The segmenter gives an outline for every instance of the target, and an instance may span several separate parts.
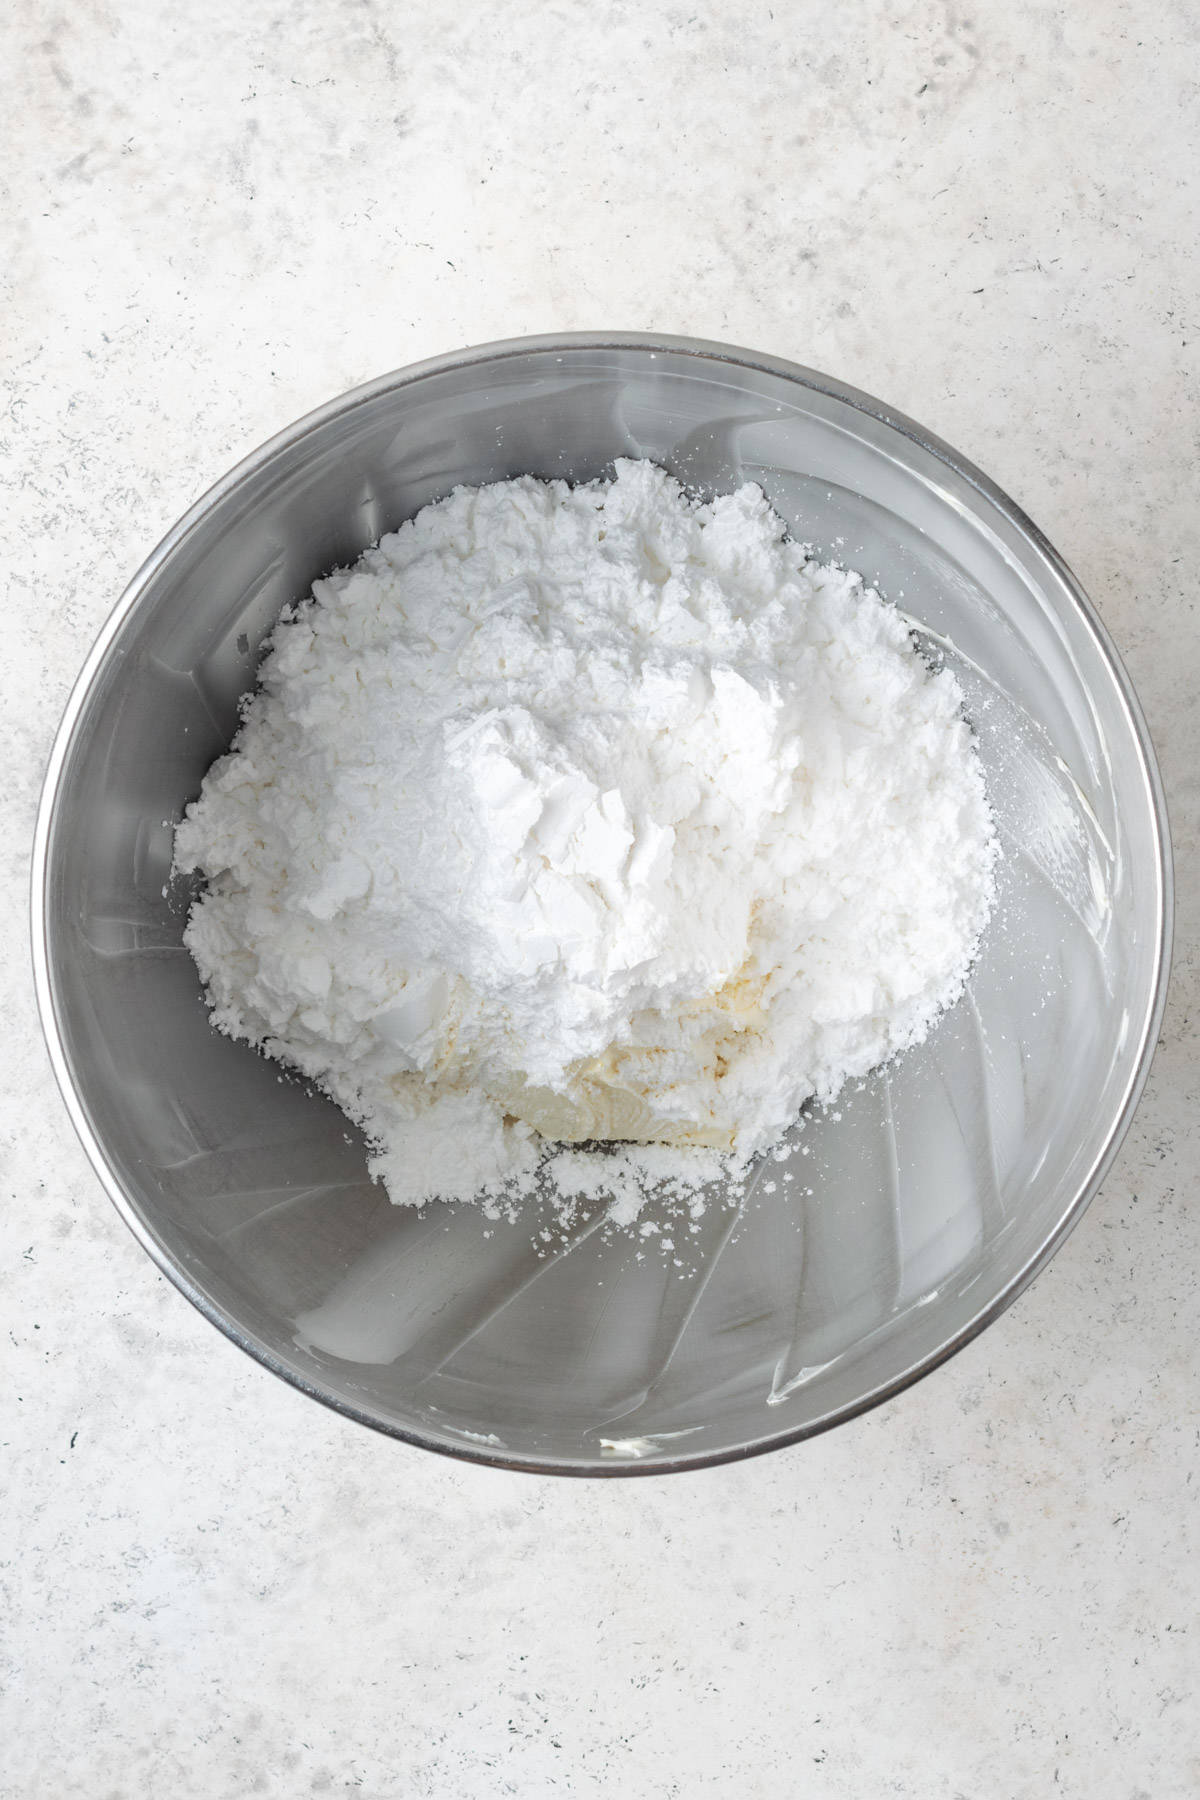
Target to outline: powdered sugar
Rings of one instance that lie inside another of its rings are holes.
[[[620,1146],[605,1153],[569,1148],[560,1149],[544,1162],[541,1174],[561,1200],[606,1201],[610,1221],[621,1226],[634,1223],[651,1197],[666,1209],[682,1207],[698,1216],[704,1208],[706,1188],[730,1183],[730,1159],[711,1149],[683,1149],[665,1144],[645,1143]]]
[[[779,1137],[811,1094],[829,1100],[843,1083],[919,1039],[959,991],[989,907],[995,847],[980,769],[952,676],[928,671],[899,616],[851,574],[811,562],[753,486],[700,507],[652,464],[619,462],[615,483],[576,488],[526,479],[451,494],[329,580],[279,625],[233,753],[216,764],[177,835],[177,865],[208,877],[187,931],[218,1025],[317,1079],[375,1142],[374,1168],[396,1201],[519,1196],[541,1175],[565,1196],[608,1194],[619,1223],[632,1219],[645,1192],[693,1194]],[[555,1149],[554,1140],[649,1139],[615,1154]]]

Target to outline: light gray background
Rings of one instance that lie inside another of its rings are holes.
[[[5,1043],[0,1234],[0,1792],[8,1796],[523,1796],[857,1800],[1166,1800],[1200,1792],[1197,1089],[1197,430],[1199,17],[1189,0],[951,7],[931,0],[395,3],[374,0],[214,0],[198,9],[145,0],[12,0],[5,10],[0,327],[10,385],[0,426],[4,600],[1,1022]],[[83,1161],[47,1072],[27,974],[25,895],[37,788],[59,713],[89,644],[132,570],[184,507],[254,443],[349,384],[430,353],[525,331],[608,327],[690,332],[791,356],[872,390],[949,439],[1018,497],[1073,564],[1117,638],[1147,709],[1173,808],[1181,912],[1172,1002],[1147,1096],[1115,1169],[1079,1230],[1029,1295],[950,1366],[881,1411],[814,1444],[735,1468],[666,1481],[579,1485],[464,1468],[373,1437],[285,1389],[205,1326],[135,1247]]]

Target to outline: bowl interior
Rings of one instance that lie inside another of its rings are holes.
[[[44,811],[44,986],[62,1074],[83,1131],[136,1230],[192,1298],[248,1348],[289,1377],[375,1424],[436,1446],[506,1461],[579,1470],[678,1465],[741,1452],[820,1427],[895,1386],[960,1343],[1056,1244],[1080,1209],[1137,1091],[1160,992],[1164,942],[1164,849],[1149,757],[1114,662],[1054,557],[987,483],[860,397],[792,370],[674,346],[567,342],[476,352],[372,385],[288,433],[214,490],[147,565],[98,649],[60,741]],[[468,1205],[396,1210],[366,1176],[362,1145],[337,1109],[210,1029],[182,932],[187,897],[170,885],[173,824],[230,738],[264,638],[282,607],[450,487],[527,473],[589,480],[621,456],[650,456],[703,492],[757,480],[800,539],[873,579],[959,672],[1005,842],[1000,903],[965,997],[925,1044],[809,1119],[784,1164],[769,1158],[737,1211],[716,1196],[695,1229],[683,1223],[670,1249],[585,1216],[565,1241],[539,1239],[536,1217],[498,1224]]]

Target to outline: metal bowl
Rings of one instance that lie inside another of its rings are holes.
[[[34,852],[34,946],[40,1005],[58,1080],[90,1158],[123,1217],[161,1268],[207,1317],[270,1369],[350,1416],[415,1444],[505,1466],[597,1475],[683,1469],[788,1444],[859,1413],[929,1371],[991,1322],[1049,1259],[1086,1207],[1121,1141],[1145,1078],[1164,1003],[1170,932],[1169,840],[1155,759],[1132,688],[1087,598],[1040,532],[975,468],[909,420],[834,380],[773,358],[691,340],[618,334],[519,339],[433,360],[376,380],[316,411],[254,453],[192,508],[141,568],[103,632],[73,693],[49,766]],[[186,900],[171,884],[172,826],[233,734],[262,643],[284,605],[449,488],[530,473],[588,480],[622,456],[651,457],[701,491],[757,480],[800,539],[872,578],[959,673],[1005,843],[1000,903],[965,996],[923,1045],[809,1119],[788,1165],[769,1160],[739,1207],[716,1203],[670,1250],[590,1218],[548,1249],[530,1218],[495,1224],[470,1205],[396,1209],[366,1177],[363,1146],[334,1107],[210,1028],[182,933]]]

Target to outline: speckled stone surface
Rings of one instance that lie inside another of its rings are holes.
[[[5,1064],[0,1232],[0,1795],[95,1800],[357,1793],[373,1800],[611,1795],[791,1800],[1167,1800],[1200,1793],[1200,1481],[1197,1154],[1198,448],[1197,13],[1182,1],[965,9],[924,0],[686,4],[217,0],[196,12],[144,0],[17,0],[3,11],[6,131],[0,317],[8,391],[0,427],[7,777],[0,792]],[[559,1483],[460,1466],[377,1439],[288,1390],[226,1343],[158,1276],[105,1199],[73,1137],[43,1054],[27,970],[25,896],[37,788],[59,714],[89,644],[132,569],[189,502],[254,443],[346,385],[430,353],[527,330],[639,327],[722,338],[809,362],[888,398],[974,457],[1046,528],[1096,599],[1138,685],[1163,762],[1177,845],[1180,918],[1172,999],[1148,1093],[1118,1162],[1083,1224],[1029,1294],[955,1362],[886,1408],[809,1446],[700,1476],[636,1483]]]

